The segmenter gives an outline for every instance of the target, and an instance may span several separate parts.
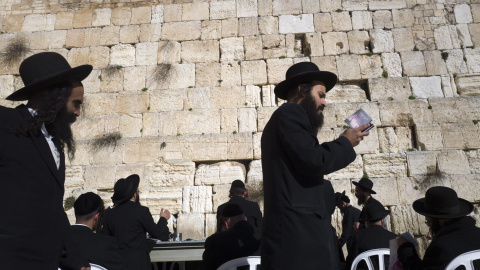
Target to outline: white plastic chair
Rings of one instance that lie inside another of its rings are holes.
[[[90,263],[91,270],[107,270],[107,269],[101,266],[96,264]]]
[[[465,270],[473,270],[474,268],[473,261],[479,259],[480,259],[480,250],[475,250],[473,251],[467,252],[460,255],[459,255],[450,262],[445,269],[446,270],[453,270],[462,265],[467,269]]]
[[[353,262],[351,268],[351,270],[356,270],[358,265],[361,260],[365,260],[369,270],[374,270],[374,268],[371,259],[372,256],[378,256],[379,260],[379,270],[385,270],[384,257],[386,255],[390,255],[390,250],[386,248],[381,248],[383,249],[376,249],[370,250],[363,252],[356,257]]]
[[[217,270],[234,270],[238,269],[236,268],[240,266],[250,265],[249,270],[256,270],[257,266],[261,264],[261,257],[259,256],[247,256],[249,257],[244,257],[231,260],[221,265]]]

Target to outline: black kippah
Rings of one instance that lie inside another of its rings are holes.
[[[78,197],[74,204],[75,215],[78,216],[82,216],[90,214],[98,210],[101,205],[103,202],[101,198],[96,194],[92,192],[88,192],[83,194]]]
[[[222,217],[228,218],[240,215],[244,213],[242,209],[239,205],[231,203],[233,204],[230,204],[226,205],[221,214],[222,214]]]
[[[231,185],[231,189],[236,188],[240,188],[244,189],[245,188],[245,184],[240,180],[234,180]]]

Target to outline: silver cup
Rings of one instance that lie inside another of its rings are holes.
[[[171,236],[171,241],[182,241],[182,233],[172,233]]]

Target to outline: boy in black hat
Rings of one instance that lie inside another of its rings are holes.
[[[200,269],[203,270],[209,270],[216,269],[224,263],[237,258],[256,255],[259,256],[259,251],[260,241],[254,237],[254,228],[247,222],[247,218],[239,205],[233,203],[229,203],[224,208],[221,214],[221,218],[227,229],[227,231],[217,232],[206,239],[205,244],[205,250],[203,254],[203,260]]]
[[[355,186],[355,195],[358,200],[358,205],[364,205],[360,214],[359,221],[354,223],[354,228],[356,231],[365,228],[364,220],[366,219],[365,207],[368,205],[373,204],[379,205],[383,207],[381,203],[372,197],[371,195],[377,193],[373,189],[373,183],[370,179],[366,178],[361,178],[359,182],[353,181],[352,182]]]
[[[414,210],[421,215],[424,215],[433,237],[432,241],[426,250],[422,261],[419,257],[412,243],[406,241],[403,237],[399,237],[398,242],[398,258],[402,265],[404,270],[417,269],[445,269],[449,262],[459,255],[466,252],[480,249],[480,228],[475,226],[475,220],[467,215],[473,211],[473,204],[461,198],[458,198],[457,193],[452,189],[447,187],[437,186],[427,190],[425,197],[417,200],[412,205]],[[473,264],[475,269],[480,269],[480,260],[475,260]]]
[[[2,218],[0,225],[0,262],[5,266],[14,266],[18,269],[57,269],[63,244],[63,239],[69,228],[69,223],[63,208],[63,202],[65,175],[65,165],[64,148],[70,159],[74,159],[75,147],[71,125],[80,114],[80,107],[83,101],[84,90],[81,82],[90,74],[93,66],[85,65],[72,68],[62,55],[52,52],[45,52],[30,56],[21,63],[19,72],[25,86],[5,98],[12,101],[27,101],[27,105],[21,105],[15,108],[0,107],[0,180],[0,189],[6,191],[0,200],[0,211]]]
[[[369,204],[364,207],[365,218],[359,220],[365,222],[366,228],[355,233],[354,239],[352,242],[351,248],[347,257],[346,265],[346,269],[350,269],[352,263],[356,256],[363,252],[374,249],[385,248],[389,249],[389,243],[391,239],[395,239],[397,235],[385,229],[384,219],[391,211],[386,210],[382,204],[378,203],[379,204]],[[357,269],[369,269],[363,260],[358,266]],[[376,257],[372,262],[375,269],[379,269],[378,264],[378,258]],[[387,269],[389,262],[388,257],[385,257],[385,269]]]
[[[318,144],[317,133],[323,123],[323,111],[327,105],[325,99],[327,92],[333,88],[337,81],[337,76],[331,72],[321,71],[314,63],[302,62],[293,65],[286,71],[286,79],[277,85],[274,91],[277,97],[288,101],[274,112],[264,129],[261,141],[262,162],[264,193],[264,214],[262,236],[262,269],[338,269],[336,254],[337,244],[334,240],[325,203],[324,182],[324,175],[344,168],[357,158],[353,147],[370,134],[366,130],[370,124],[363,125],[355,129],[346,129],[335,141]],[[328,197],[334,198],[333,191]]]
[[[354,237],[353,224],[359,221],[360,210],[350,205],[350,201],[349,197],[345,195],[345,191],[342,193],[338,193],[340,192],[335,193],[336,202],[339,209],[343,216],[342,223],[342,233],[339,239],[339,244],[341,248],[343,245],[347,244],[347,250],[350,254],[351,246]]]
[[[67,252],[67,256],[61,259],[61,269],[76,269],[71,266],[75,265],[75,261],[70,257],[69,247],[76,244],[82,256],[87,259],[89,263],[93,263],[104,267],[108,269],[123,269],[121,262],[122,260],[118,246],[115,238],[110,236],[94,233],[94,231],[98,232],[101,224],[102,215],[104,211],[104,204],[102,199],[96,194],[92,192],[88,192],[79,196],[75,202],[74,207],[76,220],[76,224],[71,226],[69,236],[65,244]]]
[[[105,218],[104,226],[102,233],[115,237],[119,246],[123,264],[126,269],[147,270],[151,270],[151,264],[146,236],[147,232],[154,238],[164,241],[169,240],[170,234],[169,230],[167,226],[167,221],[170,217],[170,212],[162,208],[160,214],[160,219],[156,225],[148,207],[141,206],[139,202],[140,195],[139,186],[140,177],[134,173],[126,178],[119,179],[115,184],[112,199],[115,207],[105,212],[104,218]]]
[[[226,230],[224,222],[222,222],[221,214],[223,210],[228,204],[233,203],[238,205],[243,209],[244,213],[247,218],[247,222],[254,227],[257,239],[261,240],[262,214],[258,203],[247,200],[246,198],[248,195],[248,191],[245,187],[245,184],[240,180],[234,180],[231,184],[230,193],[229,195],[230,199],[229,201],[221,205],[217,209],[217,232],[221,231]]]

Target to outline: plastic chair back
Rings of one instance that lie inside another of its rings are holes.
[[[221,265],[217,270],[236,270],[236,267],[250,265],[249,269],[252,270],[256,270],[257,266],[261,264],[261,257],[259,256],[247,256],[249,257],[244,257],[231,260]]]
[[[373,256],[378,256],[379,260],[379,270],[385,270],[384,257],[386,255],[390,255],[390,250],[386,248],[381,248],[383,249],[376,249],[370,250],[363,252],[356,257],[353,262],[351,268],[351,270],[356,270],[358,265],[361,260],[365,260],[369,270],[374,270],[374,267],[372,263],[371,258]]]
[[[460,255],[459,255],[450,262],[445,269],[446,270],[453,270],[462,265],[467,269],[465,270],[473,270],[474,268],[473,261],[479,259],[480,259],[480,250],[475,250],[473,251],[467,252]]]
[[[96,264],[90,263],[91,270],[107,270],[107,269],[101,266]]]

